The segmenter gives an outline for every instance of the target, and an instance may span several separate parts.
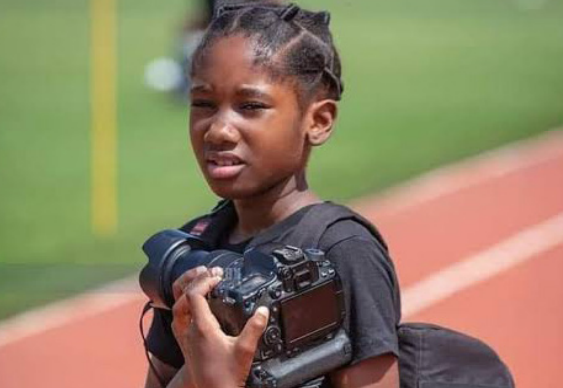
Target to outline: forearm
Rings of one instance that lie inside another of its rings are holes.
[[[180,368],[176,374],[168,384],[165,388],[198,388],[192,382],[186,369],[185,365]]]
[[[151,357],[152,368],[148,368],[147,378],[146,379],[145,388],[198,388],[191,381],[190,377],[185,365],[178,369],[172,367],[162,362],[158,359],[154,357]]]
[[[185,364],[176,374],[172,379],[167,385],[166,388],[198,388],[190,377]],[[240,388],[235,383],[230,384],[226,382],[225,384],[221,384],[221,388]]]

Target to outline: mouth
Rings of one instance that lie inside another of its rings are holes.
[[[237,176],[244,169],[245,165],[244,161],[237,156],[231,153],[210,153],[206,158],[206,168],[209,176],[214,179],[231,179]]]

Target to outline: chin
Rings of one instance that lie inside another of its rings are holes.
[[[225,199],[234,200],[241,199],[250,198],[256,195],[256,191],[249,188],[239,187],[229,184],[220,184],[208,182],[210,188],[214,194],[221,198]]]
[[[269,191],[270,187],[261,187],[254,185],[247,185],[235,184],[227,182],[222,183],[218,182],[208,182],[209,186],[215,195],[224,199],[235,200],[251,199],[259,196]]]

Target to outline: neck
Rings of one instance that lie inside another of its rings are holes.
[[[320,202],[320,200],[308,187],[304,174],[297,176],[293,176],[289,179],[273,188],[265,192],[251,198],[239,199],[234,200],[234,203],[239,221],[231,235],[230,241],[234,243],[243,241],[257,234],[263,230],[281,221],[303,207],[312,204]]]

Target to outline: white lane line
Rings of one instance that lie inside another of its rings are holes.
[[[100,314],[138,300],[140,303],[143,299],[135,277],[120,280],[103,286],[95,290],[67,299],[52,303],[46,306],[34,309],[0,322],[0,347],[39,333]]]
[[[381,217],[389,217],[414,207],[454,193],[501,177],[528,168],[546,163],[563,156],[563,129],[559,128],[541,134],[531,139],[526,139],[511,143],[501,147],[425,173],[404,183],[395,186],[380,193],[353,201],[351,205],[361,213],[374,213]]]
[[[538,258],[543,253],[563,243],[563,212],[541,223],[525,229],[489,248],[455,263],[433,274],[409,287],[402,292],[402,311],[404,319],[414,315],[440,302],[457,293],[497,275],[531,259]]]

